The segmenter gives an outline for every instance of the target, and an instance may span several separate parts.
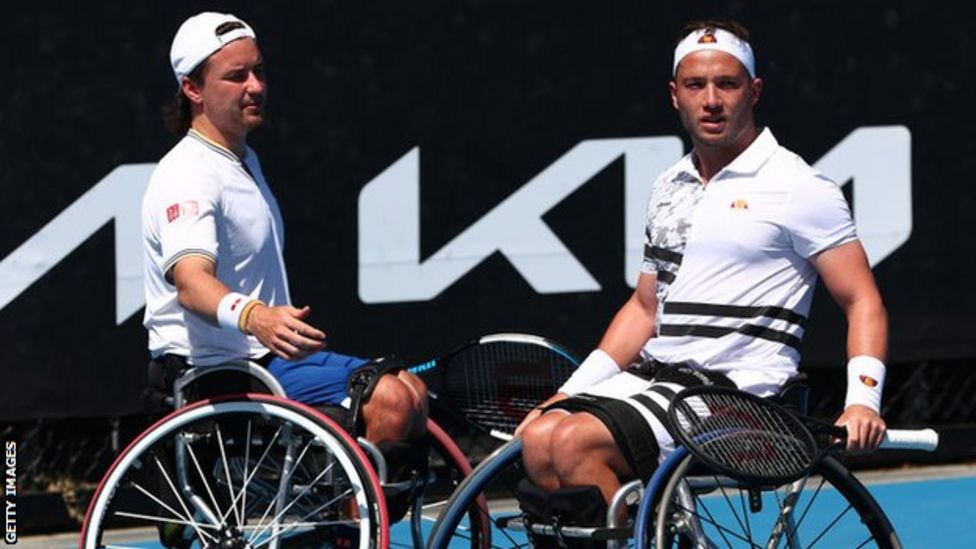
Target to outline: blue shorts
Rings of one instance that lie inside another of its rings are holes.
[[[268,364],[268,369],[281,384],[289,398],[309,405],[340,405],[348,397],[347,388],[348,379],[355,370],[369,361],[365,359],[323,351],[295,361],[289,361],[276,357]]]

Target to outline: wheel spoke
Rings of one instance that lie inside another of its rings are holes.
[[[313,515],[330,506],[353,492],[350,489],[335,497],[306,515],[300,518],[298,522],[290,524],[286,529],[277,532],[271,536],[269,538],[254,546],[255,549],[264,545],[286,533],[293,531],[301,522]],[[356,524],[352,521],[348,520],[346,521],[335,521],[336,524]]]
[[[238,495],[238,497],[244,498],[248,487],[273,447],[282,429],[280,425],[266,446],[262,454],[254,468],[244,480],[241,492]],[[222,517],[224,520],[230,513],[232,508],[228,508]],[[246,517],[246,513],[242,504],[242,514]],[[237,502],[232,502],[231,507],[235,506]],[[246,461],[245,463],[245,471],[246,469]]]
[[[254,394],[246,399],[195,403],[180,409],[139,436],[120,456],[96,492],[83,532],[83,549],[106,548],[109,529],[139,525],[159,531],[156,546],[189,544],[196,549],[232,542],[248,549],[269,549],[302,541],[316,542],[333,534],[358,533],[363,544],[378,547],[389,543],[386,517],[378,503],[383,491],[374,474],[360,469],[356,443],[336,425],[290,402]],[[133,544],[122,541],[117,547]]]
[[[232,502],[236,501],[233,484],[230,475],[225,445],[219,423],[215,421],[214,425],[218,441],[218,447],[219,449],[227,483],[230,500]],[[228,507],[235,513],[236,523],[238,527],[242,526],[241,515],[237,512],[236,505],[232,504]]]
[[[186,448],[201,480],[209,496],[215,512],[219,514],[220,512],[220,508],[205,474],[204,474],[191,444],[186,444],[185,448]],[[221,526],[226,526],[225,516],[220,516]]]
[[[157,457],[153,456],[155,462],[163,477],[185,513],[184,518],[191,522],[199,537],[207,536],[214,540],[214,538],[205,533],[201,528],[200,523],[193,519],[193,515],[189,510],[183,498],[179,493],[165,468]],[[162,504],[161,500],[157,500]]]
[[[251,436],[252,422],[249,418],[247,422],[247,428],[244,443],[245,455],[243,464],[242,479],[246,479],[242,485],[241,494],[241,502],[240,513],[244,518],[246,524],[247,518],[246,509],[247,489],[249,484],[250,478],[248,474],[248,467],[251,443]],[[230,503],[233,507],[234,502]]]
[[[277,524],[281,517],[293,506],[310,490],[313,485],[321,479],[321,477],[331,470],[333,464],[331,464],[321,472],[298,493],[293,500],[280,511],[264,529],[270,528],[273,524]],[[258,534],[257,534],[248,541],[253,541]],[[329,502],[329,504],[335,501],[338,497]],[[273,500],[271,504],[275,504]]]

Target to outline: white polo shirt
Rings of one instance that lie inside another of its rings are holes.
[[[648,207],[643,272],[658,275],[657,334],[644,345],[643,356],[667,363],[683,362],[727,374],[741,388],[762,394],[774,392],[797,370],[799,351],[817,277],[810,256],[857,238],[849,208],[838,186],[815,171],[798,156],[779,145],[767,127],[743,153],[704,185],[689,153],[655,181]]]
[[[231,290],[259,299],[270,305],[290,304],[283,254],[284,230],[278,205],[263,176],[256,154],[247,147],[243,163],[232,153],[191,130],[159,163],[152,176],[143,199],[142,218],[145,258],[146,306],[144,324],[149,334],[149,349],[153,356],[169,353],[188,357],[191,364],[209,365],[247,357],[256,358],[268,352],[253,336],[221,328],[200,316],[187,311],[179,304],[176,289],[169,278],[169,271],[180,259],[193,255],[205,257],[215,262],[217,278]]]

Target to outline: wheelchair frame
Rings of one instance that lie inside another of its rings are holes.
[[[277,408],[289,408],[290,414],[303,416],[339,440],[332,446],[345,452],[343,470],[361,470],[364,484],[358,490],[368,495],[366,504],[359,498],[359,512],[375,518],[378,523],[374,541],[360,543],[361,547],[387,547],[389,543],[389,529],[384,492],[417,491],[411,505],[411,534],[414,545],[418,547],[423,543],[422,528],[423,488],[431,479],[412,479],[393,483],[387,482],[387,460],[374,444],[361,437],[354,441],[333,419],[311,408],[285,398],[283,389],[273,375],[260,365],[246,361],[237,361],[203,368],[190,368],[174,382],[172,400],[175,410],[145,431],[123,452],[105,475],[88,509],[79,544],[80,548],[96,547],[101,527],[92,528],[92,523],[101,521],[99,513],[104,512],[105,502],[111,499],[126,471],[119,471],[120,467],[131,467],[136,459],[125,461],[131,452],[148,451],[147,436],[150,440],[153,433],[166,431],[168,424],[181,420],[185,414],[194,413],[202,417],[217,416],[220,411],[237,402],[260,406],[262,410],[288,415]],[[206,500],[205,495],[216,505],[213,494],[203,494],[194,486],[191,478],[194,466],[201,475],[200,465],[183,437],[176,435],[174,465],[177,488],[169,486],[183,495],[194,511],[183,509],[187,516],[199,514],[212,524],[220,524],[225,517],[219,517]],[[188,406],[186,399],[187,388],[206,376],[226,371],[239,372],[259,381],[271,392],[273,396],[246,394],[230,395],[204,400]],[[432,420],[428,420],[428,432],[435,451],[440,453],[449,467],[455,467],[463,476],[471,472],[471,466],[453,440]],[[296,448],[288,443],[273,504],[275,516],[287,512],[287,492],[294,473]],[[271,530],[268,547],[277,549],[280,541],[278,530]],[[482,531],[478,547],[487,544],[488,529],[486,525]],[[292,425],[284,425],[282,440],[290,439]],[[208,410],[200,410],[208,406],[214,406]],[[202,539],[204,535],[198,531],[197,535]],[[236,511],[236,499],[232,504]]]
[[[689,474],[703,467],[680,445],[657,469],[645,488],[640,480],[630,481],[619,488],[609,504],[605,526],[594,527],[564,526],[558,530],[549,524],[526,524],[517,516],[493,520],[499,527],[525,531],[528,527],[535,534],[604,541],[610,549],[626,548],[628,538],[634,538],[636,547],[669,547],[671,538],[682,536],[693,547],[714,547],[705,530],[716,521],[712,516],[699,515],[696,510],[696,497],[701,493],[732,490],[741,490],[748,494],[750,507],[760,504],[753,498],[761,497],[762,490],[771,487],[749,486],[727,477]],[[522,441],[518,437],[498,449],[481,463],[457,488],[440,514],[428,539],[427,549],[443,549],[449,546],[453,534],[462,518],[460,510],[470,508],[472,498],[479,496],[494,480],[516,464],[521,456]],[[897,549],[901,544],[889,520],[866,488],[835,458],[827,455],[816,468],[822,484],[814,489],[819,493],[825,482],[829,482],[860,518],[871,537],[879,547]],[[800,547],[803,541],[797,533],[797,525],[806,517],[806,509],[798,520],[795,515],[797,500],[804,495],[809,476],[786,486],[780,513],[766,543],[766,547]],[[783,405],[801,412],[806,409],[808,392],[802,375],[787,384],[777,398]],[[638,513],[631,524],[622,523],[623,509],[632,505],[635,495],[639,500]],[[729,539],[722,539],[726,546],[734,546]]]

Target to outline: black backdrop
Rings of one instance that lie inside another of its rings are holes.
[[[758,113],[782,142],[812,163],[858,126],[902,125],[910,130],[914,221],[910,240],[874,268],[891,314],[891,363],[976,357],[972,315],[976,298],[970,290],[976,267],[967,239],[974,229],[976,157],[972,139],[973,33],[961,10],[948,3],[817,1],[795,7],[773,2],[677,3],[665,7],[659,2],[474,1],[390,2],[214,2],[205,7],[237,14],[254,26],[268,64],[271,118],[252,138],[288,223],[287,257],[294,301],[313,305],[314,322],[328,330],[334,349],[364,355],[392,352],[420,358],[487,331],[527,331],[552,336],[583,352],[595,344],[613,313],[630,292],[623,279],[623,162],[618,160],[549,212],[544,219],[603,288],[598,292],[539,294],[497,253],[431,301],[365,305],[357,292],[357,201],[363,186],[416,146],[421,150],[421,257],[428,257],[576,144],[585,139],[681,135],[666,89],[674,34],[687,19],[716,15],[734,16],[751,28],[765,90]],[[155,162],[174,142],[162,129],[158,109],[176,88],[168,65],[168,46],[178,24],[204,4],[173,2],[15,3],[0,18],[0,195],[2,202],[1,261],[118,165]],[[137,411],[146,358],[140,311],[116,326],[114,226],[109,222],[0,311],[0,420],[122,414]],[[823,368],[843,364],[843,318],[821,289],[804,347],[806,365]]]

